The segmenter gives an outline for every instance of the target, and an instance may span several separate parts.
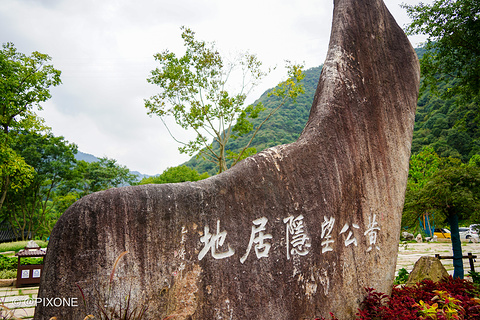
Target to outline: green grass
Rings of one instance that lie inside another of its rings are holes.
[[[13,251],[17,252],[22,249],[24,249],[28,242],[29,241],[18,241],[16,242],[0,243],[0,252]],[[48,242],[43,241],[39,240],[35,240],[35,241],[39,246],[43,248],[47,247],[48,243]]]

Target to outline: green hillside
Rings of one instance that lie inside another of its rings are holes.
[[[413,139],[412,153],[419,153],[424,146],[432,146],[441,157],[454,157],[466,162],[475,154],[480,154],[478,116],[476,106],[473,102],[464,102],[460,109],[453,99],[443,100],[425,89],[419,96]],[[276,145],[294,142],[302,131],[307,121],[322,67],[317,67],[305,71],[304,85],[305,93],[299,97],[295,103],[290,102],[281,108],[261,129],[253,141],[252,146],[259,151]],[[200,158],[194,157],[184,164],[202,173],[207,172],[211,175],[217,174],[217,170],[214,165]],[[226,148],[238,152],[240,146],[244,146],[251,136],[250,134],[231,141]],[[278,104],[278,97],[268,97],[268,90],[259,99],[266,106],[268,112]],[[419,58],[423,55],[424,49],[416,49]],[[442,86],[439,90],[448,90],[448,86]]]

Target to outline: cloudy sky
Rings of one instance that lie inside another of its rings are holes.
[[[62,84],[52,90],[53,98],[43,104],[44,110],[40,114],[56,135],[78,145],[80,151],[100,157],[113,158],[130,169],[152,175],[161,173],[168,167],[179,165],[190,157],[178,153],[178,147],[157,117],[148,117],[143,100],[153,95],[159,90],[145,80],[156,66],[153,55],[166,49],[182,55],[181,26],[188,26],[196,32],[197,39],[215,43],[221,52],[229,54],[247,50],[258,55],[265,66],[279,66],[250,97],[250,103],[266,89],[274,86],[285,77],[284,63],[287,59],[297,63],[304,63],[306,68],[319,66],[325,59],[330,32],[333,0],[246,0],[240,1],[220,0],[30,0],[0,0],[0,42],[13,42],[19,51],[29,55],[34,50],[51,55],[53,66],[62,71]],[[400,3],[417,4],[421,0],[384,0],[401,27],[410,21]],[[411,43],[416,46],[425,39],[413,36]],[[176,135],[187,138],[189,134],[176,129]]]

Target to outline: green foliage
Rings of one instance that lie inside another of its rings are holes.
[[[182,164],[182,166],[167,168],[162,174],[155,176],[144,178],[138,183],[139,185],[150,184],[154,184],[175,183],[189,181],[196,181],[205,179],[209,177],[208,173],[204,173],[200,175],[197,171],[186,166]]]
[[[1,255],[0,256],[0,271],[9,270],[17,270],[18,262],[18,257],[8,257]],[[39,257],[25,257],[21,258],[21,264],[24,265],[32,265],[43,264],[43,258]]]
[[[126,167],[118,165],[115,160],[105,158],[93,163],[77,162],[74,157],[78,147],[65,141],[63,137],[55,137],[44,124],[42,119],[36,116],[35,111],[42,109],[41,103],[51,98],[50,88],[60,84],[60,72],[47,63],[52,59],[47,55],[35,51],[29,56],[17,51],[12,43],[5,43],[0,51],[0,207],[2,218],[6,218],[21,239],[27,232],[41,238],[47,238],[54,224],[67,207],[84,195],[109,188],[131,184],[137,179]]]
[[[77,151],[76,145],[67,143],[63,137],[56,137],[50,132],[41,133],[26,131],[17,132],[12,144],[17,153],[23,157],[28,165],[36,169],[29,184],[18,190],[10,191],[2,209],[2,216],[8,219],[14,230],[18,230],[19,238],[23,239],[25,232],[34,233],[40,237],[48,237],[53,226],[59,215],[54,209],[57,197],[61,194],[60,186],[72,177],[72,171],[75,165],[74,155]]]
[[[442,160],[435,152],[431,146],[427,146],[420,153],[412,155],[410,160],[409,167],[409,177],[408,181],[410,189],[417,190],[422,188],[427,180],[436,172],[438,171],[441,165]]]
[[[29,56],[19,52],[17,50],[12,43],[5,43],[0,51],[0,68],[2,77],[0,83],[0,127],[6,134],[12,126],[16,128],[30,115],[29,113],[34,106],[41,110],[41,103],[51,98],[50,87],[59,85],[61,83],[59,70],[54,69],[52,65],[46,63],[52,59],[48,55],[34,52]]]
[[[458,161],[457,163],[452,162],[443,168],[435,172],[426,180],[421,188],[413,189],[407,189],[406,199],[402,219],[402,224],[410,223],[414,223],[419,216],[425,212],[430,212],[435,215],[435,219],[448,222],[450,226],[453,252],[456,258],[462,256],[462,250],[458,227],[459,227],[459,221],[478,221],[480,209],[480,167],[462,164]],[[454,259],[454,277],[464,278],[463,265],[460,259]]]
[[[433,94],[429,91],[425,91],[420,94],[418,102],[413,136],[412,153],[417,153],[421,151],[423,147],[430,146],[441,157],[454,157],[466,162],[474,155],[480,152],[480,133],[478,123],[476,119],[477,113],[474,102],[465,103],[460,106],[455,103],[454,99],[443,99]],[[449,85],[439,84],[439,90],[446,91],[450,87]]]
[[[419,302],[416,306],[419,307],[419,311],[420,319],[460,319],[460,315],[465,313],[465,309],[461,306],[461,302],[460,300],[450,296],[448,292],[444,291],[436,290],[433,292],[437,295],[432,298],[432,303],[428,303],[421,300]]]
[[[40,103],[50,99],[50,87],[60,85],[60,70],[54,69],[52,65],[47,64],[51,59],[48,55],[34,52],[29,56],[19,52],[12,43],[4,43],[0,52],[0,193],[0,209],[4,202],[9,189],[15,190],[28,184],[32,178],[33,168],[25,163],[24,159],[11,148],[12,130],[26,129],[30,130],[42,128],[42,123],[33,112],[34,107],[41,110]]]
[[[77,190],[78,198],[97,191],[105,190],[110,188],[133,184],[137,180],[136,176],[130,173],[129,169],[125,166],[119,165],[115,159],[104,158],[100,158],[99,161],[92,162],[78,161],[73,173],[74,177],[69,183],[67,187]]]
[[[480,90],[480,14],[480,2],[476,0],[436,0],[431,4],[403,5],[413,22],[407,27],[407,34],[424,34],[428,36],[425,46],[426,51],[421,60],[421,71],[424,78],[423,87],[436,90],[438,83],[449,83],[452,77],[457,80],[448,91],[442,91],[442,96],[446,98],[457,96],[469,99],[473,97],[478,97]]]
[[[422,151],[411,156],[409,167],[409,173],[405,198],[405,202],[404,211],[402,217],[402,225],[406,227],[410,227],[417,224],[418,218],[426,212],[428,212],[433,208],[421,208],[417,205],[423,201],[420,197],[426,184],[428,183],[432,184],[431,180],[438,171],[444,169],[462,165],[459,159],[451,158],[440,158],[431,146],[425,146]]]
[[[476,288],[480,288],[480,272],[477,272],[470,270],[468,274],[472,278],[472,282],[478,287]]]
[[[155,84],[161,89],[160,93],[144,101],[149,115],[158,115],[166,126],[165,117],[174,117],[176,123],[185,130],[192,129],[196,132],[196,139],[187,142],[181,141],[172,136],[176,141],[182,145],[179,149],[181,153],[192,155],[198,152],[203,159],[212,162],[217,168],[217,172],[221,172],[227,169],[226,156],[226,146],[231,138],[237,138],[253,131],[253,137],[274,112],[290,98],[295,98],[303,89],[297,84],[302,78],[302,71],[299,65],[289,65],[289,78],[281,84],[282,90],[273,93],[282,99],[279,105],[264,117],[257,127],[250,120],[257,119],[265,107],[260,103],[244,106],[248,94],[269,72],[262,69],[262,64],[254,54],[242,53],[232,62],[226,61],[219,53],[214,45],[195,39],[195,34],[191,29],[182,27],[182,36],[186,50],[185,54],[179,58],[175,53],[166,50],[155,55],[156,60],[161,66],[151,72],[148,82]],[[237,154],[237,158],[233,159],[232,166],[242,158],[244,150],[250,147],[251,139],[237,152],[229,155]],[[231,89],[231,81],[238,75],[241,80],[237,90]],[[212,137],[218,149],[209,141]]]
[[[476,0],[436,0],[431,4],[403,5],[413,22],[407,27],[407,34],[424,34],[428,36],[427,41],[422,50],[421,67],[422,81],[417,116],[419,121],[415,126],[413,152],[417,152],[421,146],[431,145],[441,157],[455,157],[467,162],[472,155],[480,153],[480,132],[479,128],[480,120],[480,17],[480,2]]]
[[[426,182],[425,187],[419,190],[419,196],[416,206],[432,210],[446,217],[455,214],[461,218],[478,219],[476,215],[480,207],[480,168],[468,165],[460,165],[446,168],[439,171],[435,174]]]
[[[463,319],[468,320],[479,319],[480,315],[480,299],[478,299],[479,292],[470,281],[449,277],[437,282],[429,280],[425,280],[414,286],[395,286],[390,296],[376,291],[371,288],[367,288],[367,294],[357,315],[357,320],[380,319],[401,319],[405,320],[428,319]]]
[[[3,190],[7,192],[9,188],[10,189],[17,192],[20,188],[28,186],[31,182],[34,176],[34,168],[29,165],[25,162],[24,158],[22,157],[10,147],[4,145],[0,147],[0,173],[1,177],[4,177],[3,183],[4,185]]]
[[[17,271],[16,269],[14,270],[0,270],[0,279],[15,279],[17,276]]]
[[[6,257],[2,255],[0,255],[0,270],[17,270],[18,260],[18,258],[16,257]]]
[[[409,275],[408,271],[404,268],[401,268],[399,271],[397,276],[395,277],[394,284],[395,285],[403,284],[407,282]]]

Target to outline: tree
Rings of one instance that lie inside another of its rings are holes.
[[[183,145],[179,149],[181,153],[192,155],[198,152],[206,159],[217,164],[219,173],[227,169],[226,160],[228,156],[233,159],[233,165],[250,154],[257,152],[249,147],[253,137],[243,148],[240,152],[227,154],[225,147],[230,138],[235,138],[253,130],[255,135],[263,124],[289,98],[295,98],[298,94],[303,93],[303,87],[297,83],[303,78],[302,67],[298,65],[289,65],[289,78],[272,93],[283,98],[282,104],[265,116],[265,120],[255,129],[249,120],[257,118],[264,109],[262,104],[251,105],[245,106],[245,101],[250,91],[266,76],[267,72],[262,70],[262,64],[255,55],[247,53],[241,54],[234,62],[225,62],[213,45],[195,39],[195,34],[191,29],[182,27],[182,36],[186,50],[183,56],[177,57],[175,53],[166,50],[155,55],[156,60],[161,66],[151,72],[151,76],[147,81],[160,87],[161,92],[144,101],[149,115],[158,115],[166,126],[174,140]],[[193,129],[196,134],[196,139],[188,142],[179,141],[169,129],[165,121],[167,116],[172,116],[177,124],[186,130]],[[230,82],[235,79],[237,75],[240,83],[238,91],[232,93]],[[218,150],[213,149],[210,141],[212,137],[219,146]]]
[[[34,108],[41,110],[40,103],[50,99],[50,87],[61,84],[60,76],[61,72],[53,68],[53,66],[46,63],[51,59],[48,55],[37,52],[33,52],[30,56],[18,52],[12,43],[5,43],[0,51],[0,161],[0,189],[0,208],[2,206],[9,188],[28,184],[29,179],[33,177],[33,168],[27,165],[24,161],[10,146],[11,129],[15,129],[14,133],[21,129],[39,127],[42,123],[33,112]]]
[[[17,153],[23,157],[26,163],[36,169],[31,182],[18,190],[10,190],[3,212],[7,217],[14,228],[20,231],[20,236],[23,240],[25,233],[34,234],[40,237],[47,238],[60,214],[55,208],[59,198],[62,194],[61,186],[71,179],[76,162],[74,155],[77,151],[77,146],[69,143],[62,137],[55,137],[50,131],[39,133],[25,130],[15,135],[13,146]]]
[[[76,195],[75,200],[91,193],[115,187],[130,185],[136,181],[137,177],[133,174],[130,173],[129,169],[125,166],[117,164],[115,159],[100,158],[99,161],[91,162],[90,163],[82,160],[78,161],[73,173],[74,177],[69,183],[64,186],[67,190],[75,190]]]
[[[438,171],[442,164],[442,160],[435,152],[432,147],[424,147],[420,153],[412,155],[409,164],[409,171],[408,188],[412,190],[417,190],[422,188],[426,182],[432,175]]]
[[[474,160],[471,164],[465,165],[459,164],[446,167],[434,173],[425,183],[422,188],[415,191],[412,196],[414,200],[406,203],[406,210],[416,212],[434,211],[438,217],[443,218],[450,225],[451,231],[452,247],[454,254],[454,277],[463,278],[464,274],[463,268],[461,243],[459,233],[459,221],[466,220],[476,220],[480,211],[480,167],[476,166]]]
[[[405,204],[402,219],[402,225],[408,228],[415,226],[423,215],[425,218],[431,214],[430,210],[419,211],[416,205],[419,200],[418,196],[426,185],[438,171],[453,166],[459,166],[461,163],[459,159],[448,157],[440,158],[431,146],[426,146],[417,154],[413,154],[410,159],[409,166],[409,173],[405,198]]]
[[[421,60],[421,68],[425,87],[437,88],[437,83],[448,83],[452,77],[457,80],[450,89],[443,94],[448,97],[459,96],[469,99],[473,97],[478,98],[480,87],[480,2],[476,0],[436,0],[430,5],[421,3],[417,5],[403,5],[413,22],[407,27],[407,34],[424,34],[428,36],[425,46],[426,51]]]
[[[197,171],[186,166],[182,164],[182,166],[167,168],[162,174],[155,176],[144,178],[138,183],[139,185],[150,184],[155,184],[174,183],[190,181],[196,181],[205,179],[209,177],[208,173],[204,173],[200,175]]]

